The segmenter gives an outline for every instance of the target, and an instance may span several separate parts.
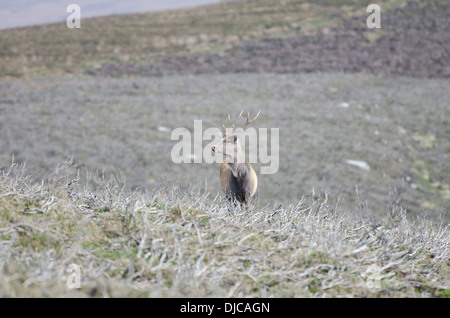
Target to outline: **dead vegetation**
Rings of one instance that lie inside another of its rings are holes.
[[[450,8],[446,0],[381,0],[377,2],[382,8],[382,29],[369,30],[365,24],[368,14],[365,10],[371,1],[342,0],[338,1],[286,0],[263,0],[255,1],[241,0],[221,2],[201,7],[176,10],[83,19],[82,28],[76,30],[68,29],[65,22],[0,31],[0,78],[24,78],[53,75],[64,76],[85,74],[118,77],[137,75],[227,73],[238,72],[253,73],[257,72],[290,73],[326,71],[339,72],[364,72],[378,74],[393,74],[420,77],[449,78],[449,30],[447,22]]]
[[[301,29],[313,29],[318,25],[335,25],[338,21],[327,18],[331,14],[339,12],[346,17],[352,16],[361,9],[361,1],[343,0],[338,3],[333,1],[262,0],[258,1],[239,1],[223,2],[199,7],[174,10],[83,19],[82,27],[76,30],[68,29],[65,22],[5,30],[0,31],[0,77],[29,77],[37,75],[66,75],[83,73],[87,68],[95,68],[105,63],[148,63],[173,55],[187,55],[200,52],[222,52],[241,41],[257,40],[267,36],[283,36],[296,33]],[[362,5],[367,5],[371,1],[364,0]]]
[[[85,74],[118,77],[132,75],[148,76],[175,74],[232,73],[294,73],[327,72],[363,73],[390,75],[400,75],[424,78],[450,78],[450,29],[447,21],[450,13],[450,6],[448,2],[440,0],[421,1],[412,0],[408,1],[390,1],[379,3],[382,9],[381,28],[369,30],[366,24],[367,14],[362,3],[350,7],[360,14],[348,16],[343,6],[337,11],[323,9],[324,20],[311,30],[306,19],[298,20],[302,30],[284,36],[277,34],[266,34],[262,39],[242,40],[220,53],[212,51],[187,54],[174,54],[159,60],[158,63],[137,62],[105,63],[98,67],[88,68]],[[311,6],[306,11],[316,18],[315,6]]]
[[[68,162],[61,166],[44,182],[37,182],[23,167],[16,164],[2,171],[0,178],[0,296],[90,297],[103,296],[164,297],[168,296],[211,297],[321,297],[449,297],[450,238],[448,226],[430,221],[424,216],[411,221],[400,206],[393,207],[382,220],[375,222],[366,215],[363,204],[357,214],[328,204],[326,197],[316,199],[307,195],[297,203],[287,206],[266,206],[245,214],[229,213],[220,196],[210,200],[202,190],[183,191],[168,184],[162,184],[159,190],[153,192],[129,191],[119,175],[108,178],[101,174],[89,173],[91,182],[87,184],[80,182],[80,174],[87,173]],[[81,287],[72,289],[65,284],[72,273],[67,270],[72,263],[81,267]]]

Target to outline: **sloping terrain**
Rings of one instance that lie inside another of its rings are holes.
[[[297,203],[283,208],[265,207],[249,213],[229,213],[220,199],[210,200],[200,191],[185,191],[167,185],[154,192],[129,192],[119,176],[109,178],[93,173],[90,186],[80,181],[80,173],[69,163],[60,167],[42,184],[20,166],[14,165],[0,174],[0,297],[449,297],[449,253],[450,235],[447,227],[431,223],[425,217],[412,224],[399,207],[390,211],[382,221],[375,224],[365,217],[355,218],[341,210],[336,211],[323,199],[316,200],[308,196]]]
[[[449,78],[450,74],[450,25],[447,20],[450,13],[450,3],[446,1],[409,1],[402,7],[383,12],[381,20],[381,29],[368,29],[366,25],[367,14],[345,18],[339,13],[330,14],[331,21],[336,18],[339,22],[334,25],[301,32],[295,35],[284,37],[270,35],[259,41],[242,41],[221,53],[208,52],[195,54],[170,56],[155,63],[106,63],[98,68],[89,68],[86,73],[92,75],[120,76],[127,75],[195,74],[208,73],[281,73],[324,72],[362,72],[378,74]]]
[[[173,182],[185,182],[195,176],[196,182],[207,183],[212,192],[219,191],[214,166],[175,165],[168,159],[173,142],[168,139],[170,130],[179,127],[191,128],[194,119],[202,119],[210,127],[220,127],[227,114],[240,109],[263,110],[258,127],[281,128],[280,169],[276,175],[267,175],[260,188],[260,200],[264,203],[273,200],[289,203],[312,191],[343,198],[344,205],[351,209],[358,200],[366,201],[371,210],[378,213],[393,202],[402,202],[413,215],[429,210],[436,216],[449,211],[449,177],[448,80],[423,80],[423,78],[447,78],[449,74],[449,4],[445,1],[382,1],[382,29],[369,30],[365,24],[367,3],[356,1],[231,1],[195,8],[143,14],[84,19],[82,29],[68,30],[64,23],[0,31],[0,72],[5,78],[0,87],[1,162],[8,163],[12,156],[42,170],[42,177],[67,155],[90,167],[112,171],[119,169],[125,172],[131,186],[154,186],[162,176]],[[51,77],[10,81],[11,76],[24,77],[47,75]],[[392,75],[405,75],[419,78],[415,81]],[[343,73],[373,73],[377,76],[343,74]],[[273,73],[289,73],[294,75],[277,75]]]
[[[161,178],[185,188],[189,184],[205,188],[214,197],[220,190],[217,164],[174,164],[170,154],[177,140],[171,140],[171,132],[178,127],[185,127],[193,134],[194,120],[202,119],[204,130],[210,127],[222,127],[228,113],[234,114],[243,109],[254,113],[261,107],[261,115],[252,126],[256,128],[279,128],[279,171],[272,175],[260,175],[259,196],[262,205],[275,200],[288,205],[315,191],[319,195],[329,194],[332,203],[340,196],[340,205],[350,210],[358,208],[358,200],[368,205],[368,209],[375,214],[385,213],[386,209],[394,203],[401,203],[412,216],[427,211],[436,217],[445,211],[448,218],[450,187],[450,146],[448,117],[441,115],[448,112],[448,93],[450,89],[448,81],[440,79],[426,80],[401,77],[389,78],[358,74],[231,74],[157,77],[109,78],[74,77],[70,79],[48,78],[0,83],[0,157],[2,164],[8,166],[12,156],[19,162],[26,162],[33,171],[40,169],[39,176],[44,177],[68,156],[91,169],[102,169],[108,173],[118,170],[124,172],[129,186],[149,188],[157,186]],[[348,160],[361,161],[368,164],[370,171],[348,164]],[[259,175],[261,165],[257,163],[256,167]]]
[[[315,34],[317,29],[335,30],[336,26],[343,26],[354,17],[367,16],[366,8],[370,1],[342,0],[338,1],[282,0],[240,0],[223,2],[202,7],[158,12],[83,19],[81,29],[68,29],[65,22],[31,27],[4,30],[0,31],[0,76],[11,77],[26,77],[38,75],[62,75],[79,74],[86,71],[97,74],[112,73],[98,70],[103,64],[121,69],[123,64],[128,65],[118,74],[136,73],[135,68],[143,68],[140,73],[164,73],[176,71],[177,59],[206,51],[206,55],[222,54],[233,48],[252,46],[260,40],[266,38],[286,38],[294,36],[294,42],[308,42],[307,34]],[[383,12],[404,5],[406,0],[380,1]],[[439,7],[436,13],[445,16],[446,12]],[[155,67],[161,63],[163,67],[150,71],[146,68]],[[407,16],[400,15],[402,22]],[[173,56],[177,56],[174,62],[170,60]],[[300,36],[301,40],[295,40],[296,35]],[[170,58],[168,62],[161,62],[166,58]],[[382,27],[389,28],[388,23]],[[349,41],[355,42],[355,37]]]

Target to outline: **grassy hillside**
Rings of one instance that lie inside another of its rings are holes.
[[[224,73],[298,73],[321,72],[343,72],[350,73],[361,72],[382,75],[402,75],[423,78],[450,78],[450,26],[447,19],[450,14],[450,5],[448,1],[436,0],[419,1],[413,0],[404,3],[399,1],[381,3],[380,29],[368,29],[367,24],[368,13],[363,12],[364,6],[359,4],[359,14],[347,18],[347,6],[341,6],[330,15],[326,9],[314,13],[321,14],[324,23],[316,23],[314,28],[308,27],[284,36],[280,34],[266,34],[262,40],[244,40],[220,53],[211,51],[199,53],[168,56],[155,62],[131,62],[105,63],[98,67],[91,67],[86,70],[86,74],[107,76],[148,75]]]
[[[87,69],[99,67],[104,63],[152,63],[165,57],[203,52],[219,53],[242,41],[256,41],[265,37],[284,37],[302,32],[309,32],[319,27],[331,27],[341,23],[341,19],[364,14],[369,1],[342,0],[338,1],[278,0],[246,1],[229,1],[195,8],[149,13],[82,19],[81,29],[68,29],[65,22],[0,31],[0,76],[25,77],[36,75],[83,73]],[[383,1],[385,8],[401,5],[405,0]]]
[[[0,175],[0,256],[0,297],[32,296],[59,297],[105,296],[240,297],[319,297],[324,296],[355,297],[448,297],[450,291],[449,236],[448,227],[431,223],[424,218],[411,222],[400,207],[393,207],[381,222],[373,223],[361,209],[358,218],[328,203],[326,198],[315,199],[307,195],[296,204],[278,207],[266,206],[249,213],[229,213],[219,199],[209,200],[201,190],[181,191],[177,188],[162,185],[156,192],[130,192],[119,176],[108,179],[97,173],[89,174],[94,182],[89,185],[80,183],[80,172],[70,163],[59,167],[45,182],[35,182],[31,174],[16,164]],[[69,289],[66,284],[72,264],[80,266],[81,288]]]
[[[40,75],[66,75],[86,73],[92,75],[112,76],[208,73],[261,72],[290,73],[324,71],[362,72],[405,75],[420,77],[450,77],[450,37],[448,19],[450,6],[446,0],[387,0],[378,2],[382,10],[381,29],[369,30],[366,25],[368,14],[366,8],[370,1],[341,0],[337,1],[282,0],[272,1],[235,0],[201,7],[161,12],[82,19],[82,29],[68,29],[64,21],[60,23],[0,31],[0,77],[26,77]]]

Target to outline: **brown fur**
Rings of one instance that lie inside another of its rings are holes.
[[[220,180],[221,186],[227,197],[227,198],[235,200],[246,206],[250,206],[253,197],[257,190],[258,182],[256,173],[251,165],[247,162],[239,164],[231,164],[224,160],[220,168]]]

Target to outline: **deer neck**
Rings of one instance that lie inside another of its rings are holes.
[[[226,158],[227,163],[229,166],[234,176],[237,177],[240,171],[244,169],[247,169],[247,164],[248,164],[245,158],[245,154],[240,146],[237,146],[236,149],[234,156],[231,156],[227,155]]]

